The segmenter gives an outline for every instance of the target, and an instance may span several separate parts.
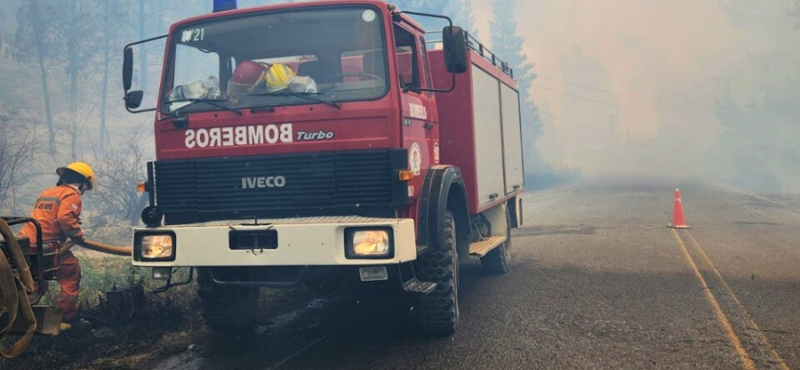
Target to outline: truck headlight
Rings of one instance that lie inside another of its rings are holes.
[[[389,258],[393,253],[393,234],[391,228],[351,228],[346,230],[345,234],[346,256],[349,258]]]
[[[135,240],[135,256],[137,260],[158,261],[173,261],[175,258],[175,237],[174,233],[149,233],[145,234],[137,234]]]

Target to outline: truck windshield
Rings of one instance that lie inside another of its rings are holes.
[[[233,108],[327,103],[360,100],[372,100],[384,96],[388,90],[384,29],[378,10],[365,6],[350,6],[256,13],[250,15],[222,18],[193,23],[177,28],[172,36],[171,67],[165,77],[162,101],[163,112],[221,110],[220,104]],[[219,104],[194,104],[187,106],[193,99],[215,99]],[[313,95],[316,99],[308,99],[302,95]]]

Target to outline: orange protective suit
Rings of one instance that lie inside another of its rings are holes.
[[[39,222],[42,228],[42,243],[50,243],[53,248],[69,239],[83,240],[83,232],[80,225],[80,217],[82,206],[81,195],[79,190],[69,185],[64,184],[47,189],[40,194],[36,201],[31,217]],[[57,298],[57,305],[63,312],[63,320],[67,322],[74,318],[77,313],[81,270],[78,259],[69,251],[65,251],[58,256],[60,268],[58,281],[62,290]],[[20,232],[19,236],[26,236],[30,239],[32,247],[36,242],[36,230],[33,224],[27,223]]]

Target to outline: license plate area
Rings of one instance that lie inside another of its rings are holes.
[[[374,267],[363,267],[359,269],[360,279],[362,282],[373,281],[381,281],[388,280],[388,272],[386,266],[378,266]]]
[[[276,230],[231,230],[229,233],[229,246],[231,250],[244,250],[267,249],[277,249],[278,245],[278,234]]]

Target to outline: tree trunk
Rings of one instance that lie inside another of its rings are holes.
[[[17,204],[16,187],[13,183],[11,187],[12,197],[12,214],[18,214]]]
[[[44,51],[44,47],[41,34],[40,33],[40,28],[34,26],[34,31],[35,35],[41,79],[41,83],[43,91],[43,95],[45,106],[46,119],[49,132],[49,148],[51,156],[56,157],[55,133],[48,85],[48,78],[47,71],[45,67]],[[34,25],[40,24],[38,4],[38,0],[31,0],[31,16]]]
[[[142,210],[148,205],[149,200],[148,196],[144,193],[138,194],[134,197],[139,197],[134,204],[136,205],[133,210],[128,210],[127,221],[131,226],[135,226],[139,224],[140,215]]]
[[[78,85],[78,64],[76,47],[77,41],[76,22],[77,15],[76,0],[70,0],[69,5],[69,34],[67,37],[68,55],[69,59],[68,64],[68,72],[70,79],[70,125],[71,147],[71,159],[77,158],[76,147],[78,138],[77,121],[76,117],[77,113]]]
[[[109,61],[110,57],[109,48],[109,34],[110,30],[109,25],[109,16],[110,18],[108,0],[104,4],[104,45],[103,55],[104,61],[101,99],[100,120],[99,143],[99,152],[104,155],[106,148],[106,139],[107,137],[106,130],[107,93],[109,72]]]
[[[146,47],[140,47],[140,69],[139,74],[140,86],[141,90],[147,93],[148,78],[147,69],[147,54]],[[139,0],[139,15],[138,36],[140,40],[145,39],[145,18],[145,0]]]

